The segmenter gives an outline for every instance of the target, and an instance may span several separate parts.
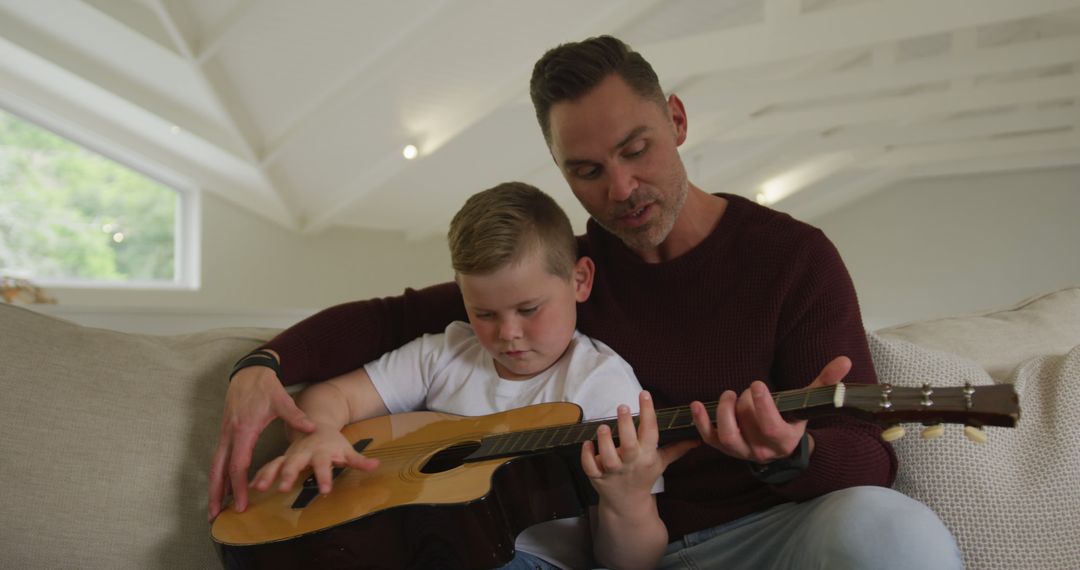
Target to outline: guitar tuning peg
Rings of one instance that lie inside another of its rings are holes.
[[[906,431],[901,425],[894,425],[885,430],[880,434],[883,441],[890,442],[898,440],[906,435]]]
[[[941,437],[944,433],[944,426],[941,424],[935,424],[926,427],[922,430],[921,435],[922,439],[936,439]]]
[[[971,441],[977,444],[983,444],[987,442],[988,436],[984,430],[978,427],[968,425],[970,426],[965,426],[964,431],[965,436]]]

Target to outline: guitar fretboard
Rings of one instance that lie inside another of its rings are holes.
[[[609,426],[617,443],[617,420],[613,418],[598,420],[561,426],[512,432],[487,436],[481,442],[481,446],[465,460],[470,462],[553,450],[565,447],[579,445],[587,441],[596,439],[596,431],[602,425]],[[843,394],[844,384],[839,384],[835,386],[784,391],[771,394],[780,413],[786,413],[823,407],[837,407],[837,393]],[[656,415],[658,428],[661,433],[661,440],[672,439],[670,435],[696,430],[689,405],[657,410]],[[703,403],[710,418],[714,415],[718,401]],[[638,417],[634,416],[634,424],[638,424]]]

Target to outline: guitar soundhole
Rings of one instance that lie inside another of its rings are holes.
[[[479,441],[471,441],[456,444],[452,446],[439,451],[428,460],[420,470],[422,473],[429,474],[439,473],[453,469],[463,464],[463,460],[472,453],[478,449],[481,445]]]

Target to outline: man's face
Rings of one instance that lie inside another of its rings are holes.
[[[533,251],[521,259],[490,274],[480,275],[459,274],[458,280],[470,323],[480,344],[491,354],[500,377],[507,379],[527,379],[545,370],[561,357],[572,339],[576,322],[576,304],[588,297],[591,280],[583,272],[591,271],[588,261],[580,260],[576,264],[573,278],[567,279],[551,274],[547,269],[545,257],[538,251]]]
[[[611,75],[579,100],[556,103],[550,110],[551,153],[578,200],[599,224],[641,255],[649,257],[668,236],[674,227],[688,192],[687,176],[677,149],[686,137],[685,114],[680,103],[674,97],[664,106],[638,95],[618,75]]]

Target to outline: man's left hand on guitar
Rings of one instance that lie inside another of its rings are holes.
[[[296,405],[292,397],[287,393],[274,370],[265,366],[251,366],[238,371],[230,382],[226,395],[225,409],[217,447],[214,454],[210,471],[208,517],[212,521],[224,507],[225,498],[231,488],[234,498],[234,508],[242,513],[247,507],[248,472],[254,448],[259,435],[268,424],[277,418],[282,418],[291,429],[307,433],[315,429],[314,423]]]
[[[691,406],[694,422],[703,441],[731,457],[762,464],[786,457],[792,454],[806,430],[806,420],[787,421],[781,416],[767,386],[763,382],[757,381],[739,395],[730,390],[723,393],[717,403],[714,424],[702,402],[694,401]],[[850,370],[852,364],[849,358],[841,356],[829,362],[808,388],[831,386],[840,382]],[[809,450],[813,452],[813,438],[809,437]]]

